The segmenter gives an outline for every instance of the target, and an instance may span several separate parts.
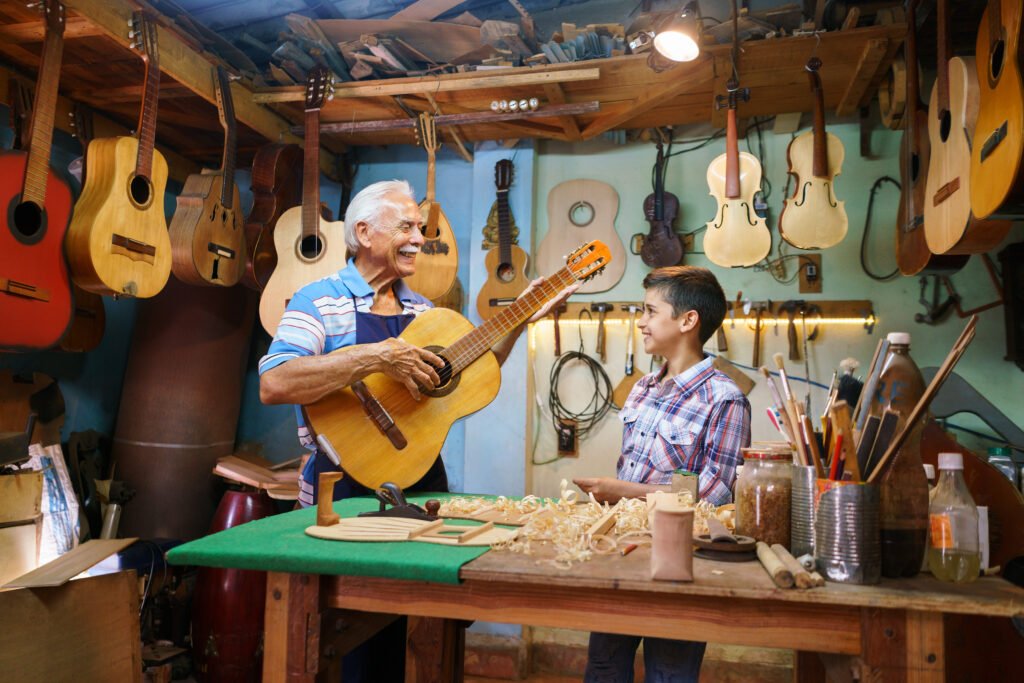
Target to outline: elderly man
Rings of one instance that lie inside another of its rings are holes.
[[[338,273],[306,285],[292,297],[267,354],[260,360],[260,398],[265,404],[308,404],[379,371],[404,384],[415,398],[419,396],[419,386],[436,387],[440,380],[435,369],[443,366],[441,358],[424,349],[410,345],[397,336],[416,316],[432,307],[431,302],[407,287],[401,279],[415,273],[416,256],[424,242],[422,217],[409,183],[395,180],[372,184],[353,197],[345,217],[345,239],[350,260]],[[304,506],[316,504],[318,474],[338,470],[324,453],[316,452],[304,469],[300,483],[300,503]],[[411,490],[448,491],[448,482],[440,456],[431,468]],[[334,500],[368,493],[366,488],[346,477],[335,485]],[[502,364],[523,328],[514,330],[492,349]],[[316,446],[297,409],[299,440],[313,451]],[[540,310],[531,320],[539,319],[578,288],[573,285]],[[355,345],[349,353],[328,355],[332,350]],[[344,446],[339,444],[340,455],[344,462]],[[542,281],[531,282],[531,289]]]

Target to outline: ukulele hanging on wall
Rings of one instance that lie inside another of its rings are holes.
[[[488,277],[481,289],[477,301],[477,309],[481,319],[488,320],[515,301],[516,297],[524,291],[530,282],[526,275],[526,267],[528,259],[526,252],[513,243],[512,237],[508,193],[513,180],[513,163],[507,159],[501,159],[495,166],[495,179],[499,220],[498,246],[490,250],[485,257],[485,261]]]
[[[771,249],[771,235],[764,220],[754,212],[753,197],[760,187],[762,172],[760,161],[753,154],[739,151],[736,121],[736,110],[739,100],[749,100],[749,89],[740,87],[734,78],[727,83],[728,94],[716,98],[716,108],[727,108],[726,152],[712,161],[707,170],[707,180],[711,195],[718,201],[718,209],[714,219],[707,223],[703,244],[706,257],[717,265],[725,267],[750,266],[764,259]]]
[[[794,195],[785,199],[783,210],[778,218],[781,237],[794,246],[803,249],[824,249],[839,243],[847,233],[848,221],[844,202],[835,198],[834,179],[840,174],[845,152],[841,141],[834,134],[826,132],[823,89],[818,71],[822,64],[820,59],[812,57],[805,66],[814,100],[812,131],[805,132],[790,141],[787,153],[790,174],[795,178]]]

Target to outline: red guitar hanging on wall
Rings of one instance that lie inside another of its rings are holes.
[[[70,188],[50,167],[49,162],[61,64],[65,21],[64,6],[57,0],[47,0],[41,5],[45,15],[46,34],[41,60],[30,129],[30,144],[27,152],[8,152],[0,155],[0,224],[0,350],[37,350],[56,345],[70,324],[72,312],[71,283],[63,252],[63,241],[70,219],[72,204]]]

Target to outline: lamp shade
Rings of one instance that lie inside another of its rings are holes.
[[[668,30],[660,32],[656,35],[653,41],[654,48],[665,57],[677,62],[687,62],[696,59],[700,50],[697,41],[686,31],[674,27]]]

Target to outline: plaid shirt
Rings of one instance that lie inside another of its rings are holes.
[[[617,464],[618,478],[626,481],[659,485],[670,484],[673,470],[678,469],[699,473],[699,490],[701,498],[719,506],[731,502],[737,466],[742,462],[741,449],[750,443],[750,403],[733,381],[713,367],[711,356],[662,385],[662,371],[644,376],[637,382],[620,412],[623,428],[622,454]]]

